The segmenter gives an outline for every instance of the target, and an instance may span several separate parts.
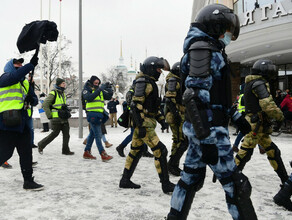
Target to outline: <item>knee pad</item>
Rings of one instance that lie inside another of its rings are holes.
[[[203,186],[206,173],[206,167],[194,169],[184,166],[184,172],[189,174],[193,174],[197,175],[198,179],[199,180],[189,185],[185,183],[182,179],[179,180],[178,185],[179,185],[187,191],[192,191],[194,190],[196,192],[200,190]]]
[[[152,150],[154,155],[156,159],[158,159],[162,157],[167,157],[168,151],[165,145],[160,141],[159,141],[157,145],[154,147],[150,149]],[[154,151],[159,150],[160,150],[161,154],[160,157],[158,157],[156,152]]]

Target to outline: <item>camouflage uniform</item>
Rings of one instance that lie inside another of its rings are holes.
[[[167,101],[166,104],[166,109],[165,113],[167,122],[170,126],[172,133],[172,139],[173,141],[171,151],[170,159],[168,163],[169,172],[174,175],[179,176],[181,171],[179,168],[179,161],[181,157],[186,150],[188,145],[188,142],[182,131],[182,128],[184,120],[184,116],[185,108],[182,104],[182,99],[180,90],[181,90],[180,82],[180,78],[176,75],[170,72],[166,77],[166,83],[165,88],[166,92],[165,96]],[[169,91],[169,80],[174,80],[175,84],[175,91]]]
[[[247,162],[249,161],[253,153],[253,150],[257,144],[258,144],[265,149],[268,159],[271,165],[280,178],[283,184],[287,180],[288,176],[280,156],[280,151],[276,145],[272,141],[269,135],[272,133],[271,123],[270,120],[274,119],[277,121],[282,121],[284,118],[282,111],[279,109],[273,100],[272,96],[270,96],[262,99],[258,99],[258,103],[261,109],[262,110],[255,113],[250,113],[246,106],[246,118],[252,127],[252,131],[246,135],[240,149],[235,158],[236,163],[238,167],[242,170]],[[248,75],[245,80],[246,84],[261,80],[265,82],[265,86],[270,94],[270,89],[269,84],[262,76],[258,75]],[[247,106],[248,98],[249,98],[246,94],[247,85],[245,88],[245,103]],[[255,117],[259,119],[255,122],[252,118]],[[257,97],[257,96],[252,89],[253,94]]]

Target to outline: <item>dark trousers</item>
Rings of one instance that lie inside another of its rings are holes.
[[[49,132],[49,123],[43,123],[43,131],[47,132],[48,130]]]
[[[21,170],[24,180],[30,180],[32,176],[33,171],[32,166],[32,151],[31,138],[30,129],[26,126],[23,133],[21,133],[13,131],[6,131],[0,130],[0,164],[2,164],[11,158],[13,154],[15,148],[16,148],[19,155],[20,160],[20,164]]]
[[[63,137],[62,153],[66,153],[70,151],[68,144],[69,143],[70,135],[69,133],[70,129],[68,121],[66,122],[62,122],[58,120],[52,120],[51,122],[52,132],[46,137],[39,142],[38,145],[41,149],[43,149],[50,143],[59,135],[60,131],[62,131]]]

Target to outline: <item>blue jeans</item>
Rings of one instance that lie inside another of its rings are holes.
[[[99,152],[101,154],[104,150],[104,146],[103,148],[101,140],[102,136],[101,125],[99,124],[94,124],[90,122],[90,132],[87,138],[87,143],[84,151],[90,151],[94,140],[94,138]]]
[[[104,134],[102,136],[102,140],[104,143],[108,141],[107,140]]]
[[[233,145],[237,147],[238,147],[241,140],[244,136],[242,132],[239,132],[237,136]]]
[[[124,147],[126,147],[132,140],[133,135],[134,131],[134,128],[132,127],[130,128],[131,130],[130,134],[126,137],[120,145]]]

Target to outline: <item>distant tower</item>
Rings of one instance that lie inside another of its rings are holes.
[[[119,64],[115,67],[117,68],[115,68],[118,73],[121,80],[123,80],[125,75],[127,72],[128,71],[126,65],[125,67],[124,60],[122,50],[122,39],[120,42],[120,53]]]

